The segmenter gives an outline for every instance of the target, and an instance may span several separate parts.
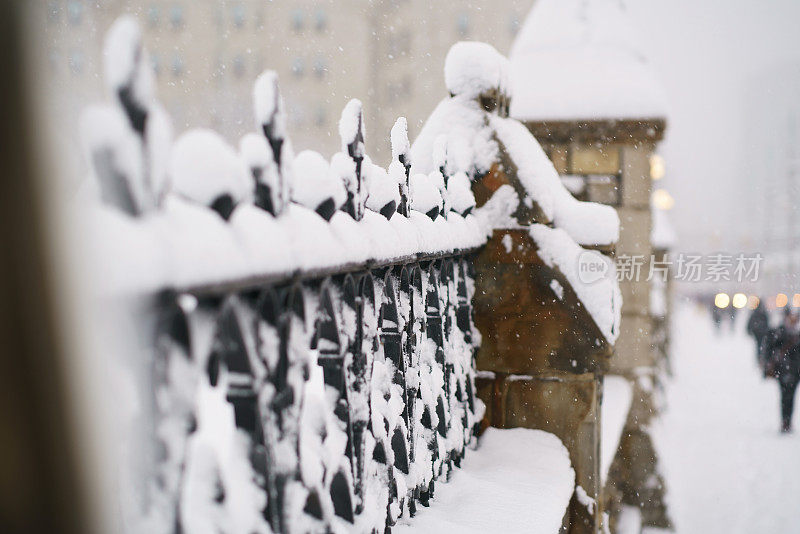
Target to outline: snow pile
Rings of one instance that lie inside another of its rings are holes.
[[[633,389],[631,383],[623,376],[606,375],[603,380],[603,393],[601,409],[602,430],[601,443],[601,460],[600,471],[601,479],[605,481],[619,445],[632,402]]]
[[[379,166],[372,163],[368,156],[365,156],[363,167],[364,176],[366,183],[366,188],[369,192],[366,203],[366,207],[375,212],[383,214],[387,219],[391,219],[397,208],[400,203],[400,189],[397,180],[390,177],[386,170]]]
[[[434,159],[434,147],[439,137],[445,134],[447,141],[447,172],[451,175],[462,171],[472,178],[484,175],[497,160],[498,148],[491,129],[487,124],[487,113],[474,98],[463,95],[458,95],[440,102],[425,123],[419,135],[411,147],[412,173],[428,174],[439,169]]]
[[[534,5],[517,37],[510,54],[511,83],[514,96],[511,106],[511,116],[520,120],[645,119],[666,117],[667,111],[665,94],[651,65],[644,58],[623,4],[617,0],[540,0]]]
[[[420,510],[415,518],[394,530],[399,533],[439,534],[443,532],[453,532],[482,534],[487,532],[532,533],[552,534],[559,531],[562,519],[573,493],[575,477],[566,448],[557,437],[544,431],[524,429],[502,429],[488,428],[479,440],[478,448],[467,455],[460,470],[455,471],[449,482],[437,488],[436,498],[430,508]]]
[[[606,246],[616,243],[619,237],[619,220],[616,210],[612,207],[596,203],[579,201],[566,189],[553,165],[527,128],[519,122],[513,119],[491,116],[490,121],[499,141],[517,167],[517,177],[530,197],[557,228],[563,229],[577,244],[593,246]]]
[[[612,261],[598,252],[586,250],[577,245],[565,231],[534,223],[528,230],[538,247],[538,254],[547,266],[560,271],[565,277],[605,338],[613,345],[619,334],[622,299],[615,275],[615,267]],[[604,276],[597,279],[584,279],[579,269],[588,262],[606,265]]]
[[[202,205],[210,207],[227,219],[237,204],[250,199],[251,190],[248,170],[233,148],[229,146],[219,134],[210,130],[199,129],[189,131],[178,138],[171,152],[168,170],[171,180],[173,193]]]
[[[342,205],[347,197],[340,177],[332,173],[329,165],[322,155],[315,151],[305,150],[295,156],[293,174],[294,178],[292,194],[293,201],[318,213],[328,220]]]

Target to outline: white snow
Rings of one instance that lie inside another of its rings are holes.
[[[366,133],[363,122],[362,115],[362,104],[360,100],[356,99],[351,99],[346,105],[342,112],[339,123],[339,132],[342,142],[342,152],[347,153],[348,149],[347,146],[355,141],[360,127],[363,137],[366,138]],[[357,149],[357,155],[363,155],[365,150],[362,142]]]
[[[551,534],[558,532],[574,488],[575,477],[566,448],[554,435],[539,430],[490,428],[480,437],[477,450],[468,452],[461,469],[454,471],[449,482],[437,484],[435,497],[429,509],[419,507],[417,516],[392,529],[398,533],[438,534],[449,532],[484,534],[488,532]]]
[[[649,310],[652,317],[665,317],[667,313],[668,303],[668,298],[666,282],[661,276],[654,276],[651,282],[649,297]]]
[[[391,142],[392,158],[394,160],[398,160],[402,156],[406,157],[405,165],[412,163],[407,159],[410,151],[410,144],[408,136],[408,130],[407,119],[404,117],[399,117],[396,121],[391,130],[390,137]]]
[[[464,215],[475,208],[476,202],[471,189],[471,183],[469,177],[463,172],[459,172],[450,177],[447,186],[447,190],[448,198],[451,208],[458,213]]]
[[[472,176],[488,171],[497,158],[497,144],[492,138],[492,132],[486,122],[486,113],[476,100],[464,95],[459,95],[441,101],[429,117],[411,147],[412,173],[428,174],[438,168],[433,158],[435,142],[443,134],[447,136],[448,173],[453,174],[460,171]]]
[[[618,534],[642,534],[641,515],[641,511],[637,506],[623,505],[617,521],[617,530]]]
[[[652,212],[651,242],[654,249],[659,249],[668,250],[674,247],[677,240],[677,235],[671,222],[667,211],[653,207]]]
[[[496,89],[505,89],[508,85],[508,60],[490,45],[482,42],[461,41],[451,47],[446,57],[444,71],[446,86],[451,95],[462,95],[473,98]]]
[[[510,54],[511,85],[514,96],[511,105],[511,116],[520,120],[628,119],[660,118],[667,115],[666,96],[652,67],[643,55],[623,4],[618,0],[539,0],[534,5],[517,37]]]
[[[248,169],[231,146],[215,131],[204,129],[195,129],[182,134],[176,141],[170,156],[168,171],[172,184],[172,191],[186,198],[207,206],[222,194],[229,194],[236,203],[247,200],[252,196]]]
[[[618,336],[621,312],[622,298],[615,276],[604,276],[597,280],[584,282],[579,275],[579,266],[584,259],[583,255],[590,255],[595,262],[607,262],[608,272],[615,273],[615,268],[611,260],[597,252],[583,249],[573,241],[565,231],[534,223],[528,231],[538,246],[538,254],[545,264],[552,268],[556,268],[562,272],[607,341],[613,345]]]
[[[564,293],[564,289],[562,285],[554,278],[549,285],[558,299],[559,300],[563,300]]]
[[[268,70],[259,75],[254,84],[253,95],[254,109],[257,126],[260,130],[264,124],[273,124],[273,132],[277,137],[284,138],[286,134],[285,116],[283,112],[283,102],[278,87],[278,76],[276,72]]]
[[[130,86],[132,90],[134,99],[145,108],[149,108],[155,97],[155,85],[154,76],[147,55],[142,46],[140,29],[135,17],[127,14],[118,18],[110,28],[106,36],[103,52],[104,78],[109,91],[115,94],[123,87]]]
[[[241,138],[239,146],[239,153],[241,158],[249,168],[264,168],[273,163],[272,154],[266,139],[263,135],[250,132],[246,134]]]
[[[301,152],[295,157],[294,162],[292,192],[292,200],[312,210],[316,210],[319,206],[329,198],[333,199],[337,208],[343,204],[346,198],[346,194],[341,178],[331,171],[329,164],[322,155],[315,151],[306,150]]]
[[[722,532],[729,534],[773,533],[787,534],[796,532],[800,521],[800,453],[800,433],[779,435],[780,418],[778,385],[775,380],[763,380],[756,365],[754,341],[744,333],[747,313],[739,313],[735,331],[730,332],[725,324],[720,334],[715,334],[707,309],[682,301],[674,313],[671,359],[673,378],[666,383],[666,410],[651,428],[660,468],[665,475],[669,510],[679,534]],[[800,428],[800,411],[794,410],[794,429]]]
[[[593,514],[596,506],[596,501],[593,497],[589,496],[585,489],[579,485],[575,489],[575,494],[577,499],[580,504],[587,508],[589,514]]]
[[[490,199],[482,206],[476,210],[476,217],[481,221],[482,225],[488,233],[487,237],[491,235],[492,230],[497,229],[510,229],[519,228],[519,224],[513,216],[519,205],[519,198],[513,187],[509,185],[504,185],[497,189]]]
[[[362,166],[362,170],[367,189],[369,193],[366,203],[367,208],[375,212],[379,212],[383,207],[392,202],[396,203],[394,204],[396,209],[400,202],[400,194],[397,182],[391,178],[387,172],[383,167],[374,164],[366,155]]]
[[[617,451],[628,414],[631,406],[633,389],[631,384],[625,377],[612,375],[605,375],[603,382],[603,395],[601,411],[602,428],[601,443],[601,461],[600,474],[602,480],[606,480],[607,475]]]
[[[512,252],[513,240],[510,234],[505,234],[502,239],[501,242],[507,254]]]
[[[440,191],[435,182],[431,177],[423,174],[412,174],[410,178],[411,208],[418,212],[426,214],[432,210],[441,209],[443,202]]]
[[[527,128],[516,120],[490,115],[490,122],[503,146],[518,168],[517,175],[525,190],[557,228],[563,229],[580,245],[607,245],[615,243],[619,237],[619,219],[615,208],[596,203],[577,201],[565,187],[553,165]]]
[[[118,106],[108,105],[93,105],[84,109],[80,116],[79,129],[84,155],[95,180],[103,180],[102,176],[96,176],[95,159],[106,150],[111,157],[111,163],[115,171],[125,176],[136,207],[140,210],[149,204],[143,181],[143,173],[141,153],[142,147],[141,139],[131,129],[124,113]]]

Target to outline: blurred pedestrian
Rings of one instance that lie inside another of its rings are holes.
[[[796,390],[800,381],[800,316],[797,312],[786,310],[781,328],[776,337],[775,349],[771,351],[767,373],[776,378],[779,384],[781,396],[781,415],[782,419],[781,432],[788,433],[792,431],[791,424]]]
[[[752,312],[747,323],[747,331],[754,339],[756,343],[756,357],[759,368],[763,370],[764,364],[763,358],[764,352],[762,349],[765,339],[769,331],[769,319],[764,305],[760,301]]]
[[[716,330],[719,332],[722,319],[722,311],[719,307],[712,303],[712,317]]]

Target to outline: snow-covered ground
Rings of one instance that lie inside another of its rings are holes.
[[[800,410],[796,411],[794,419],[795,434],[779,435],[779,395],[776,381],[761,379],[756,367],[753,341],[743,332],[747,313],[741,313],[733,333],[726,323],[716,335],[708,312],[685,303],[676,307],[673,331],[672,361],[674,376],[667,388],[666,411],[655,429],[656,443],[667,480],[670,510],[679,534],[707,533],[744,534],[800,534]]]

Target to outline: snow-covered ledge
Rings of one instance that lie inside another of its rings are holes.
[[[488,428],[480,438],[477,449],[471,452],[449,481],[441,487],[431,508],[420,510],[415,518],[403,520],[393,531],[402,534],[439,534],[450,532],[469,534],[485,534],[491,532],[539,534],[554,534],[558,532],[574,489],[575,473],[571,466],[567,450],[558,438],[547,432],[520,428],[510,429]]]

